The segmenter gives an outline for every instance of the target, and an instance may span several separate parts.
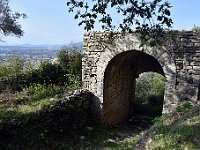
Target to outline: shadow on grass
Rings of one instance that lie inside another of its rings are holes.
[[[16,117],[17,116],[21,116],[22,114],[22,113],[16,110],[9,110],[8,108],[4,107],[0,107],[0,124],[3,120],[4,123],[4,121],[9,119],[12,118]]]
[[[37,150],[44,149],[54,150],[61,149],[76,149],[74,150],[81,149],[91,150],[100,149],[131,149],[136,141],[137,136],[140,132],[149,128],[149,123],[144,120],[140,120],[134,119],[132,122],[128,121],[111,128],[104,128],[100,125],[89,119],[91,118],[89,115],[88,110],[84,110],[73,101],[58,101],[54,103],[46,106],[44,106],[41,110],[33,112],[21,114],[20,112],[14,111],[9,111],[9,109],[1,109],[0,114],[2,114],[2,117],[7,117],[9,119],[0,123],[0,148],[4,149],[17,150],[25,150],[27,149],[32,150],[39,149]]]
[[[11,119],[4,122],[0,123],[0,145],[1,149],[18,150],[25,150],[46,149],[50,150],[65,149],[84,149],[88,150],[103,149],[132,149],[132,147],[136,141],[136,138],[140,131],[144,129],[138,127],[133,123],[127,121],[127,125],[123,124],[115,127],[109,128],[104,128],[100,125],[91,120],[86,112],[75,107],[67,102],[58,102],[52,106],[44,107],[42,110],[32,113],[25,114],[18,117],[14,117]],[[11,114],[15,114],[17,112],[6,112]]]
[[[15,150],[20,149],[20,150],[27,149],[55,149],[55,147],[61,147],[69,140],[73,137],[73,133],[77,130],[81,128],[85,122],[88,114],[85,110],[79,109],[73,104],[67,101],[59,101],[54,104],[55,105],[45,106],[42,110],[34,112],[21,115],[17,117],[13,117],[8,120],[4,121],[0,123],[0,145],[1,149],[11,149]],[[13,114],[16,112],[12,112]]]
[[[78,149],[94,150],[99,149],[122,149],[131,150],[135,142],[136,142],[137,136],[138,135],[140,131],[132,126],[132,129],[130,126],[126,128],[124,127],[124,123],[116,127],[109,128],[105,128],[96,123],[92,122],[87,124],[89,127],[88,127],[83,128],[78,134],[80,138],[81,135],[85,136],[85,140],[81,141],[82,140],[79,140],[78,145],[79,145]],[[94,130],[89,130],[89,128],[90,127],[94,128],[92,129]],[[77,148],[78,147],[73,147],[73,149]]]

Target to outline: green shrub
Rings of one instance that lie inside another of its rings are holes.
[[[38,69],[32,69],[29,75],[28,83],[32,84],[33,83],[37,83],[45,85],[53,84],[58,85],[63,85],[75,87],[79,87],[81,86],[81,82],[82,76],[81,78],[82,72],[82,56],[79,48],[75,45],[70,45],[69,47],[65,46],[61,49],[57,55],[57,61],[56,63],[52,63],[48,61],[43,62],[39,65]]]
[[[26,84],[26,81],[27,77],[24,68],[24,64],[25,60],[21,57],[11,57],[6,61],[1,63],[0,66],[0,91],[5,90],[15,91],[19,91],[23,89]]]
[[[24,70],[24,64],[25,60],[21,57],[17,57],[17,56],[15,57],[11,57],[5,62],[0,65],[0,78],[5,77],[3,78],[11,76],[16,76],[17,74],[21,74]]]
[[[194,105],[190,102],[186,102],[182,104],[177,106],[176,109],[177,112],[182,112],[192,108],[193,106]]]
[[[69,45],[71,46],[64,46],[57,55],[58,61],[58,63],[65,72],[67,78],[69,82],[68,81],[68,85],[72,85],[79,86],[81,85],[82,73],[82,58],[81,49],[77,46],[74,44]]]
[[[36,84],[31,84],[26,90],[28,94],[31,98],[32,99],[42,99],[48,97],[53,96],[57,94],[59,94],[63,92],[64,92],[64,88],[60,87],[62,86],[57,86],[52,84],[48,85]]]
[[[33,85],[31,84],[40,84],[45,85],[47,86],[52,84],[56,85],[65,86],[75,87],[79,87],[81,86],[82,64],[82,57],[81,50],[78,46],[71,44],[73,45],[71,45],[67,47],[66,46],[61,49],[57,56],[58,57],[58,61],[57,63],[53,63],[49,61],[45,61],[41,62],[38,68],[33,68],[29,66],[25,68],[25,61],[23,58],[19,57],[13,57],[9,58],[6,62],[2,62],[0,65],[0,93],[4,90],[8,90],[16,92],[17,91],[21,91],[25,88],[31,86]]]
[[[148,102],[149,100],[152,101],[152,97],[158,97],[155,99],[160,99],[161,96],[162,98],[164,94],[165,82],[165,78],[161,75],[157,73],[149,72],[148,73],[144,73],[140,75],[140,76],[136,81],[136,87],[135,96],[137,101]]]
[[[52,64],[51,62],[47,61],[43,61],[39,66],[37,69],[34,69],[29,72],[29,77],[27,82],[30,84],[34,84],[32,83],[47,85],[51,84],[60,85],[64,85],[68,84],[68,80],[66,76],[64,71],[59,64]]]

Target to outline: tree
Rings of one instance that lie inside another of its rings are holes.
[[[194,26],[192,29],[193,32],[200,32],[200,27],[195,25]]]
[[[19,37],[23,35],[23,29],[22,31],[21,26],[18,22],[18,21],[21,17],[24,18],[26,17],[26,15],[22,13],[16,12],[12,12],[12,10],[10,8],[9,4],[9,0],[0,0],[0,36],[17,35],[15,36]],[[2,40],[1,38],[3,37],[0,37],[0,40]]]
[[[69,60],[69,53],[68,49],[70,49],[66,46],[63,46],[57,55],[57,57],[58,61],[57,59],[58,62],[65,72],[67,72]]]
[[[163,34],[163,29],[171,27],[173,23],[170,17],[171,14],[169,9],[172,7],[167,1],[159,0],[151,0],[153,1],[147,0],[94,0],[90,2],[82,0],[68,0],[67,4],[69,13],[76,11],[74,18],[80,20],[79,25],[84,25],[84,29],[88,31],[93,29],[97,20],[101,25],[102,29],[108,31],[112,31],[119,30],[123,32],[133,32],[135,29],[141,33],[141,38],[145,41],[150,38],[148,36],[155,38],[153,39],[158,39]],[[121,22],[117,25],[113,23],[113,17],[110,9],[114,10],[123,18]]]
[[[57,55],[58,61],[58,63],[62,68],[65,72],[65,73],[69,80],[70,84],[78,83],[79,84],[81,83],[82,67],[82,57],[81,50],[77,45],[72,43],[68,46],[64,46]]]
[[[52,63],[48,61],[45,61],[41,63],[39,67],[39,71],[42,85],[43,84],[48,84],[46,85],[53,84],[64,84],[65,80],[65,74],[61,67],[59,66],[61,65],[56,64],[52,64]]]
[[[81,50],[77,45],[72,43],[72,44],[68,45],[70,46],[65,46],[61,48],[61,49],[57,55],[58,63],[64,70],[67,74],[80,75],[81,73],[81,67],[82,69],[81,62],[82,64],[81,58],[82,60]]]

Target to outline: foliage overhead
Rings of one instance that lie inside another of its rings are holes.
[[[82,0],[68,0],[67,4],[69,13],[76,11],[74,18],[80,20],[79,25],[84,25],[84,29],[88,31],[93,29],[95,25],[95,22],[99,22],[103,30],[110,31],[116,31],[114,30],[125,32],[133,32],[135,29],[141,33],[141,39],[147,40],[148,36],[155,38],[163,33],[163,29],[171,27],[173,23],[170,17],[171,14],[170,11],[171,6],[170,3],[164,0],[151,0],[153,1],[145,0],[94,0],[90,2]],[[112,22],[114,18],[110,10],[114,10],[119,14],[119,18],[122,17],[122,21],[117,25]]]
[[[22,31],[21,26],[18,22],[18,21],[22,16],[22,18],[26,18],[26,15],[22,13],[17,12],[13,12],[10,8],[9,4],[9,0],[0,0],[0,36],[2,36],[15,35],[19,37],[23,35],[23,29]],[[0,37],[0,41],[1,39],[3,37]]]

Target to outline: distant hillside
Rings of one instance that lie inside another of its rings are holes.
[[[61,48],[65,45],[67,46],[71,44],[72,43],[68,43],[64,44],[60,44],[50,45],[46,44],[36,45],[27,44],[15,45],[17,44],[13,45],[0,45],[0,50],[5,49],[3,50],[7,49],[5,50],[21,49],[36,49],[34,50],[41,49],[55,49],[59,50]],[[75,44],[80,48],[82,49],[83,45],[83,42],[76,42],[78,43],[73,43]]]
[[[25,44],[21,45],[4,45],[0,46],[0,59],[2,63],[2,60],[5,61],[10,57],[14,57],[18,56],[22,57],[26,59],[28,59],[34,62],[34,63],[37,62],[37,63],[42,61],[45,60],[53,61],[54,60],[56,56],[59,51],[64,45],[58,45],[60,44],[54,45],[49,45],[45,44],[41,45],[34,45]],[[80,49],[82,53],[83,43],[84,42],[80,42],[76,43],[73,44],[76,44],[79,49],[80,47]],[[68,46],[72,43],[69,43],[65,45]]]

